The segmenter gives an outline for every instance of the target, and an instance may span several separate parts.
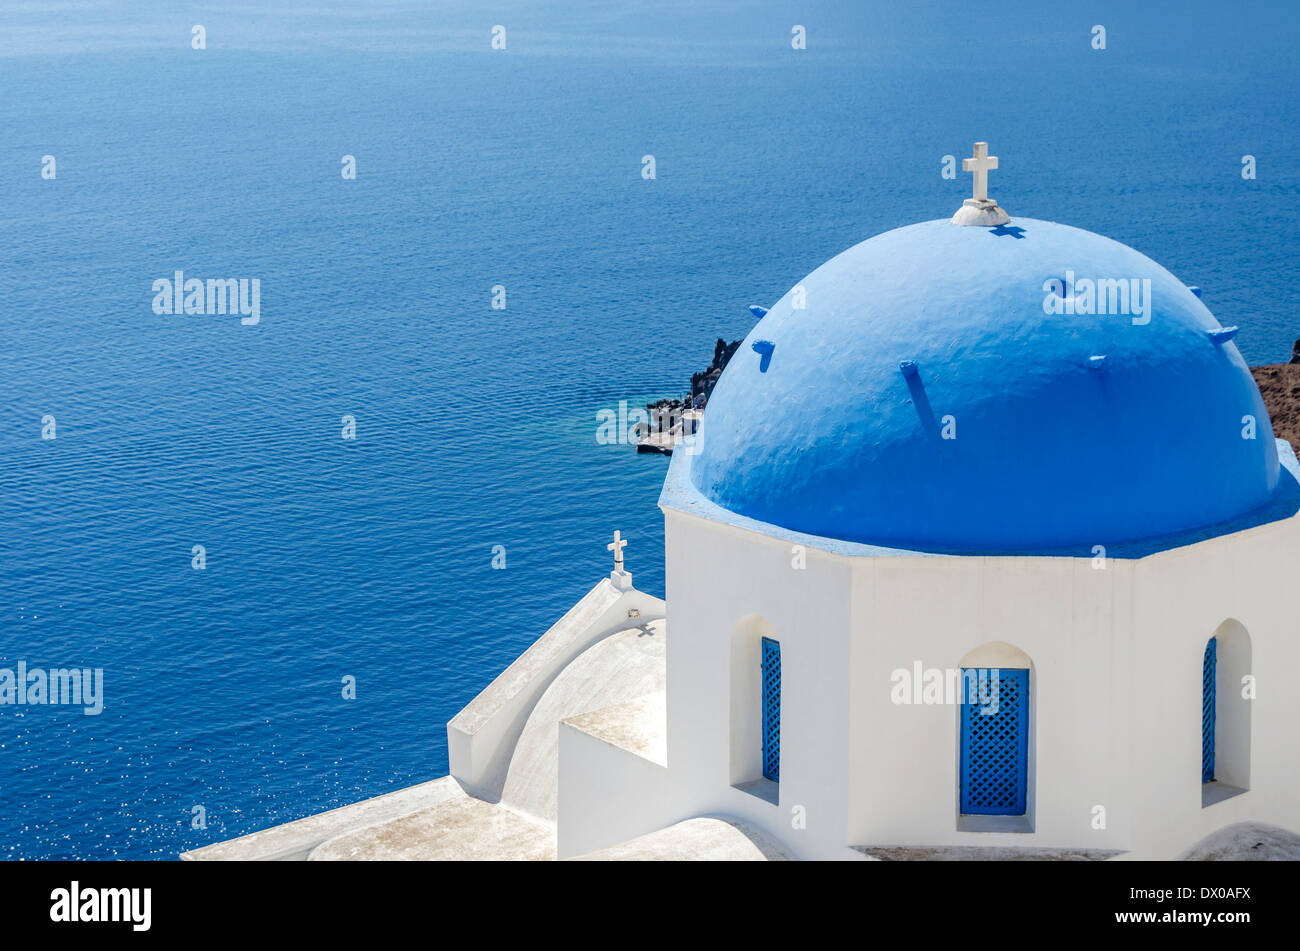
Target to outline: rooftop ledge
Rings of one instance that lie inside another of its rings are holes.
[[[566,725],[614,747],[641,757],[663,767],[667,766],[666,719],[666,696],[662,690],[628,702],[571,717],[561,721]]]
[[[984,551],[893,548],[812,535],[787,529],[738,514],[720,506],[704,496],[691,481],[691,467],[698,450],[688,445],[673,454],[658,504],[662,510],[680,512],[796,544],[848,557],[880,557],[903,556],[926,557],[961,555],[972,556],[1093,558],[1093,544],[1104,544],[1107,558],[1136,559],[1291,518],[1300,512],[1300,461],[1290,443],[1280,437],[1276,442],[1280,465],[1279,483],[1270,502],[1242,516],[1199,529],[1145,539],[1116,542],[1099,539],[1077,548],[1033,550]],[[703,439],[705,429],[693,439]]]

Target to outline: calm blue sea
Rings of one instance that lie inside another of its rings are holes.
[[[64,707],[0,707],[0,856],[15,858],[175,857],[178,852],[446,774],[445,722],[609,569],[608,535],[621,528],[638,586],[663,593],[662,519],[655,503],[667,460],[596,442],[598,410],[681,392],[719,338],[746,334],[749,303],[769,304],[832,254],[888,228],[953,214],[970,181],[941,179],[941,161],[986,138],[1002,161],[990,189],[1010,213],[1069,222],[1132,244],[1196,285],[1253,363],[1285,361],[1300,330],[1300,145],[1294,5],[1192,3],[1133,12],[1127,3],[716,3],[581,3],[314,5],[199,15],[152,3],[13,5],[0,18],[0,666],[103,668],[106,706],[99,717]],[[261,323],[244,327],[235,316],[155,316],[151,283],[180,269],[190,276],[261,280]],[[507,50],[488,48],[493,25],[506,26]],[[807,27],[807,50],[790,49],[792,25]],[[193,23],[206,27],[207,50],[189,48]],[[1107,50],[1090,48],[1092,25],[1107,27]],[[341,179],[343,155],[356,156],[357,180]],[[191,569],[191,546],[206,547],[207,569]],[[341,439],[342,416],[356,417],[356,440]],[[1257,179],[1240,176],[1245,154],[1256,156]],[[491,568],[494,545],[506,546],[506,570]],[[656,180],[640,177],[645,154],[656,157]],[[506,310],[490,308],[496,284],[506,286]],[[43,416],[55,417],[57,439],[41,439]],[[356,677],[357,699],[342,699],[343,677]],[[40,176],[45,154],[56,157],[56,179]]]

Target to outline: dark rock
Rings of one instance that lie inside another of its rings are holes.
[[[725,368],[727,364],[738,349],[742,341],[738,340],[728,344],[720,337],[715,344],[715,349],[712,363],[709,369],[711,370],[715,368],[720,371]]]
[[[1300,364],[1300,337],[1294,342],[1290,364]]]
[[[743,340],[736,340],[729,343],[719,337],[715,344],[712,361],[706,369],[691,375],[689,395],[683,400],[670,398],[662,399],[646,405],[650,419],[649,430],[667,432],[680,419],[683,412],[688,409],[704,409],[713,389],[726,366],[738,350]]]
[[[701,373],[692,374],[691,381],[691,394],[693,403],[696,396],[703,395],[706,402],[723,370],[737,351],[743,341],[739,340],[734,341],[729,344],[721,338],[716,340],[712,363]]]
[[[1293,446],[1300,444],[1300,364],[1294,361],[1290,363],[1252,367],[1251,370],[1270,416],[1275,435],[1291,442]]]

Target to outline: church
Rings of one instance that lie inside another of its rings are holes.
[[[1257,847],[1296,857],[1300,837],[1300,638],[1291,593],[1300,546],[1300,465],[1290,444],[1276,437],[1249,366],[1195,289],[1129,246],[1067,225],[1009,215],[987,192],[998,159],[980,142],[965,163],[975,189],[952,218],[903,227],[858,243],[815,270],[765,311],[716,384],[697,432],[678,440],[659,502],[665,519],[666,601],[638,591],[624,561],[636,552],[618,532],[609,544],[615,567],[448,724],[450,776],[185,854],[198,859],[1096,859],[1230,857]]]

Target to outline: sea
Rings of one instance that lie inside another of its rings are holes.
[[[162,858],[447,774],[446,722],[612,568],[607,543],[618,529],[638,588],[663,595],[663,522],[656,503],[668,460],[600,437],[601,414],[684,393],[720,338],[740,339],[754,323],[747,305],[770,305],[826,259],[880,231],[953,214],[971,187],[959,164],[979,139],[1001,158],[989,190],[1011,214],[1065,222],[1126,242],[1197,286],[1251,363],[1285,362],[1300,331],[1299,13],[1294,3],[960,2],[692,2],[272,3],[190,8],[162,2],[17,2],[0,9],[0,669],[102,669],[102,708],[0,704],[0,857],[16,859]],[[189,277],[259,281],[258,322],[233,314],[156,313],[156,280]]]

